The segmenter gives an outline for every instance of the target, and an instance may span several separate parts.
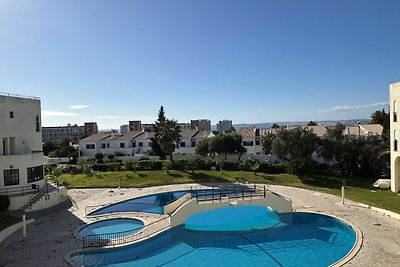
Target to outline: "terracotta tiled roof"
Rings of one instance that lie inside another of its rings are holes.
[[[327,132],[327,130],[325,126],[307,126],[307,128],[310,132],[311,131],[319,137],[323,137]]]
[[[152,138],[154,138],[155,134],[155,132],[150,132],[144,131],[146,132],[143,132],[139,135],[133,138],[135,140],[144,140]]]
[[[193,137],[198,131],[195,129],[185,129],[181,130],[180,134],[182,139],[188,139]]]
[[[371,135],[382,135],[383,127],[379,124],[369,124],[365,125],[361,125],[359,126],[363,128]]]
[[[138,135],[144,132],[140,131],[129,131],[127,132],[123,135],[116,138],[115,140],[130,140],[137,136]]]
[[[360,135],[361,136],[380,135],[382,134],[383,127],[381,125],[377,124],[368,124],[366,125],[360,125],[360,127],[356,126],[350,126],[346,127],[343,133],[345,135],[352,135],[356,136]]]
[[[212,132],[208,132],[207,130],[202,130],[204,131],[198,131],[194,136],[193,134],[193,138],[198,139],[203,139],[208,138],[212,136],[213,136]]]
[[[97,141],[105,139],[111,136],[111,134],[109,133],[96,133],[94,134],[89,136],[85,138],[80,140],[81,141]]]
[[[239,133],[243,138],[248,138],[255,137],[255,128],[253,127],[242,127],[244,128],[240,128]]]

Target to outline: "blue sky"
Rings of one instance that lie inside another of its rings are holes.
[[[388,108],[389,84],[400,80],[400,1],[377,0],[214,0],[106,1],[0,0],[0,91],[41,97],[42,103],[42,119],[44,127],[97,121],[99,128],[117,128],[131,120],[142,120],[143,124],[153,122],[161,105],[165,107],[167,117],[183,122],[201,118],[211,119],[213,124],[223,119],[229,119],[236,123],[353,119],[369,118],[374,110]]]

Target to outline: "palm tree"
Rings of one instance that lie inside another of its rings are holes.
[[[175,150],[176,147],[179,147],[180,141],[181,140],[180,131],[181,131],[180,127],[176,121],[172,119],[166,119],[165,121],[161,122],[158,126],[158,130],[155,137],[157,140],[159,144],[162,151],[168,155],[169,155],[170,161],[173,161],[173,157],[172,154]]]

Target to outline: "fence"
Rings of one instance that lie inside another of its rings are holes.
[[[153,222],[149,224],[145,225],[140,229],[135,229],[119,232],[113,233],[109,233],[93,235],[88,235],[83,237],[83,248],[96,247],[112,246],[130,243],[139,240],[149,237],[167,228],[170,226],[170,217],[168,216]]]
[[[214,187],[211,189],[191,189],[192,197],[196,198],[197,202],[208,201],[214,202],[216,201],[220,202],[227,199],[243,199],[248,198],[252,199],[254,197],[265,197],[267,191],[269,191],[265,187],[257,187],[255,184],[251,185],[234,184],[233,186],[227,187]]]
[[[25,186],[8,188],[0,189],[0,195],[15,196],[21,196],[38,192],[38,188],[36,186],[34,189],[32,185],[29,186]]]

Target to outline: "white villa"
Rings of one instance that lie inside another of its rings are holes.
[[[105,155],[110,154],[114,154],[117,152],[131,157],[142,154],[151,149],[152,143],[151,139],[153,138],[155,133],[146,131],[130,131],[122,135],[115,133],[97,133],[81,140],[80,141],[80,151],[83,157],[94,157],[96,153],[101,153]],[[185,129],[180,132],[181,138],[180,147],[175,150],[175,154],[187,154],[194,155],[195,151],[195,147],[202,139],[212,137],[214,135],[207,131],[199,131],[196,129]]]
[[[391,164],[391,190],[396,193],[399,192],[400,186],[400,160],[399,141],[400,124],[398,116],[398,107],[400,103],[400,82],[390,85],[390,154],[391,160],[390,158]]]

